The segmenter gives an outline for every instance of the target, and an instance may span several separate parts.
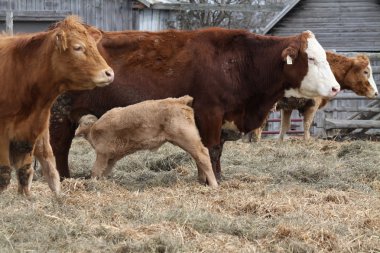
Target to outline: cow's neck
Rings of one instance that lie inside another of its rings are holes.
[[[260,127],[262,123],[276,102],[284,96],[285,89],[292,88],[290,83],[285,82],[285,78],[283,74],[283,65],[284,63],[281,57],[282,51],[289,46],[293,38],[282,39],[278,38],[266,38],[263,36],[258,36],[259,38],[257,48],[261,48],[258,52],[258,59],[263,58],[265,59],[264,63],[259,67],[265,69],[259,75],[259,80],[252,81],[255,85],[252,89],[252,93],[245,110],[244,132],[248,132],[256,128]],[[253,58],[253,65],[257,64]],[[273,54],[276,57],[268,57]],[[253,75],[255,79],[258,75]],[[269,69],[274,71],[265,71]]]
[[[348,85],[350,84],[345,83],[345,78],[347,74],[351,68],[353,63],[351,59],[345,56],[329,52],[326,53],[327,59],[329,63],[335,77],[341,87],[341,89],[351,90],[352,88]]]
[[[50,107],[60,93],[59,85],[58,84],[54,77],[51,61],[53,53],[55,49],[55,42],[53,34],[49,33],[45,33],[30,37],[26,37],[23,45],[16,48],[11,56],[13,56],[11,68],[14,68],[18,76],[11,77],[13,85],[10,89],[10,94],[15,94],[15,98],[20,100],[13,103],[14,112],[9,111],[9,115],[15,113],[18,115],[26,115],[31,114],[35,111],[39,111],[43,108]]]

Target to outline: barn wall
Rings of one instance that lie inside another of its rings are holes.
[[[61,19],[68,14],[73,14],[81,16],[86,23],[93,25],[105,30],[124,30],[132,28],[132,1],[122,0],[11,0],[11,7],[14,12],[15,24],[15,29],[17,33],[17,24],[21,27],[28,25],[32,28],[20,28],[30,31],[45,29],[50,23]],[[8,9],[8,0],[0,0],[0,29],[4,20],[4,14]],[[43,24],[43,18],[47,24]],[[50,18],[46,20],[48,15]]]
[[[145,9],[136,10],[135,13],[136,21],[134,25],[133,29],[137,30],[154,31],[159,31],[178,27],[178,24],[176,20],[176,16],[175,12],[167,10],[159,10],[149,9],[145,8]]]
[[[361,51],[368,52],[375,51],[380,52],[380,1],[376,0],[338,0],[334,1],[328,0],[302,0],[282,19],[269,31],[269,34],[278,35],[288,35],[298,33],[307,30],[313,31],[324,48],[339,51],[345,51],[356,52]]]

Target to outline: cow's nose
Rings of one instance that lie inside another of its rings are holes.
[[[378,92],[375,92],[374,96],[375,95],[376,98],[378,96]]]
[[[336,87],[332,87],[332,92],[337,93],[341,90],[340,89],[338,86],[338,88]]]
[[[113,82],[114,76],[114,72],[111,68],[106,70],[105,69],[105,74],[111,82],[112,80]]]

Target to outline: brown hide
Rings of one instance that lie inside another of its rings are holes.
[[[116,73],[114,84],[108,87],[87,92],[71,92],[62,97],[53,109],[53,115],[50,128],[52,145],[57,161],[58,169],[62,177],[69,177],[67,158],[76,123],[81,115],[91,113],[99,117],[109,109],[119,106],[125,106],[149,99],[160,99],[168,97],[178,97],[187,94],[195,98],[193,105],[197,125],[204,145],[209,148],[214,170],[220,176],[219,158],[221,153],[221,126],[225,120],[234,120],[243,133],[259,126],[268,112],[276,101],[283,96],[285,88],[297,88],[307,72],[307,57],[304,51],[307,46],[308,33],[285,38],[256,35],[243,30],[229,30],[217,28],[204,29],[206,30],[189,31],[139,32],[135,31],[121,32],[104,32],[102,41],[99,45],[99,50]],[[286,65],[284,57],[287,51],[293,59],[293,65]]]
[[[61,93],[68,90],[81,90],[108,85],[113,79],[113,72],[99,53],[95,39],[89,34],[84,26],[79,21],[77,17],[70,16],[57,24],[55,29],[45,32],[13,36],[0,36],[0,74],[1,78],[0,85],[0,190],[4,189],[9,184],[8,175],[9,166],[13,165],[19,169],[18,173],[20,186],[19,191],[29,194],[31,172],[27,165],[31,163],[31,152],[36,140],[48,126],[48,122],[50,114],[50,109],[57,96]],[[97,40],[101,37],[100,31],[97,32]]]

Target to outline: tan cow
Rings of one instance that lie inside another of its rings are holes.
[[[32,159],[32,154],[36,140],[47,129],[50,115],[50,109],[57,96],[68,90],[82,90],[105,86],[113,81],[114,73],[99,53],[96,44],[102,37],[102,33],[94,28],[89,30],[84,27],[77,17],[71,16],[58,23],[51,31],[22,35],[0,37],[0,139],[0,191],[4,190],[10,183],[11,175],[11,166],[16,167],[19,184],[19,193],[29,195],[32,176],[32,170],[30,166]],[[55,191],[59,192],[59,182],[57,183]]]
[[[99,119],[92,115],[85,115],[80,119],[78,128],[75,133],[76,136],[82,136],[88,140],[96,152],[96,160],[92,170],[92,177],[107,176],[116,162],[125,156],[140,150],[150,150],[157,149],[166,142],[169,142],[180,147],[189,153],[195,159],[198,169],[199,182],[208,182],[209,185],[215,187],[218,185],[212,169],[208,149],[203,146],[198,130],[195,124],[193,109],[188,105],[192,104],[193,98],[189,96],[185,96],[178,98],[170,98],[159,100],[150,100],[125,107],[121,107],[115,108],[107,112]]]
[[[378,90],[375,82],[373,76],[371,65],[368,57],[360,54],[355,57],[348,57],[331,52],[326,52],[327,58],[336,79],[341,86],[341,90],[351,90],[360,96],[365,96],[369,98],[375,98],[378,94]],[[297,109],[304,115],[304,139],[306,140],[310,139],[310,128],[317,110],[325,106],[330,100],[322,97],[318,97],[311,99],[300,98],[292,97],[290,93],[285,95],[289,96],[280,100],[277,104],[277,109],[281,109],[281,129],[279,138],[282,142],[286,133],[290,127],[290,119],[292,110]],[[261,130],[256,128],[253,132],[257,140],[260,140],[261,136]],[[262,128],[264,127],[266,122],[264,122]]]

